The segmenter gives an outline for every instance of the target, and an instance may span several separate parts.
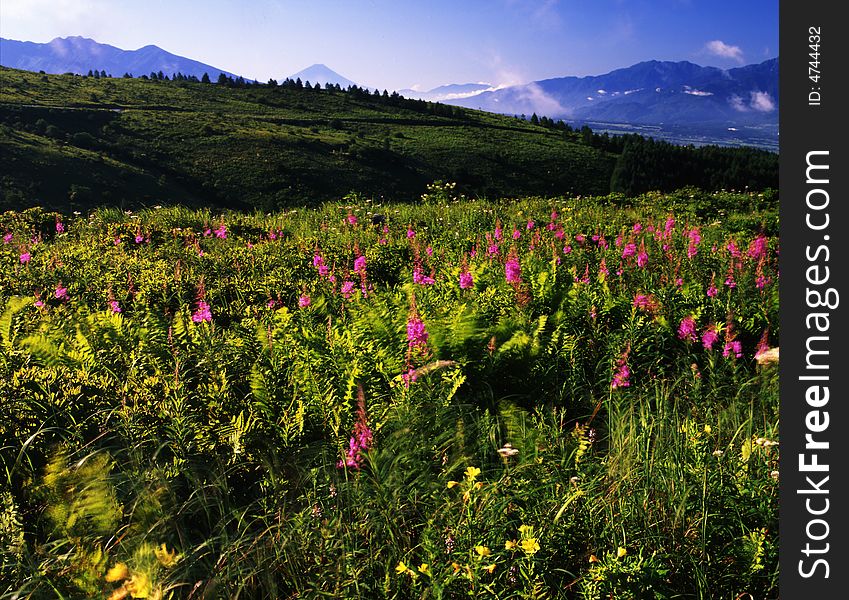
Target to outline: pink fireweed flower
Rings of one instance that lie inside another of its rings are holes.
[[[418,348],[426,348],[429,335],[423,322],[415,313],[408,318],[406,329],[408,345],[411,350]]]
[[[736,358],[742,358],[742,345],[740,341],[734,340],[735,341],[730,341],[725,344],[723,350],[723,357],[727,358],[733,353]]]
[[[407,232],[406,233],[407,238],[410,239],[414,238],[416,236],[416,232],[411,228],[408,228]]]
[[[494,238],[497,240],[501,240],[503,237],[503,231],[501,227],[496,227],[494,231]]]
[[[22,252],[19,257],[20,263],[25,264],[31,261],[31,254],[28,252]]]
[[[62,222],[57,220],[55,225],[56,231],[56,232],[60,234],[65,232],[65,227],[63,223]]]
[[[546,229],[549,231],[554,231],[559,226],[554,222],[550,222],[546,225]]]
[[[736,288],[737,286],[736,282],[734,278],[733,273],[729,273],[725,281],[725,285],[732,289]]]
[[[620,233],[615,239],[614,243],[617,248],[622,246],[623,242],[623,237]]]
[[[353,292],[355,285],[353,281],[347,280],[342,283],[340,291],[345,298],[350,298]]]
[[[696,337],[695,333],[696,327],[695,319],[690,314],[684,318],[680,322],[677,334],[679,339],[686,340],[693,342],[696,341]]]
[[[609,245],[607,241],[604,237],[605,236],[600,236],[598,240],[597,241],[599,247],[606,250],[609,246]]]
[[[758,274],[756,280],[756,288],[760,290],[764,288],[770,281],[767,277],[762,274]]]
[[[277,303],[278,302],[274,299],[270,299],[267,303],[267,308],[272,309],[273,309],[276,307]]]
[[[571,245],[565,245],[563,249],[563,253],[568,255],[569,254],[572,252],[572,249]]]
[[[557,228],[554,234],[557,239],[561,240],[565,237],[565,233],[563,229],[561,228]]]
[[[550,214],[550,219],[552,222],[557,220],[559,218],[559,214],[555,211],[552,211],[551,216]]]
[[[313,266],[317,268],[323,264],[324,264],[323,259],[323,258],[320,254],[316,253],[313,258]]]
[[[35,307],[38,308],[43,308],[45,305],[43,301],[39,299],[37,299],[34,304]]]
[[[611,383],[611,388],[614,389],[630,386],[630,370],[627,364],[628,349],[626,349],[617,361]]]
[[[137,244],[141,244],[144,240],[144,236],[141,234],[137,234],[135,237],[135,243]]]
[[[210,237],[213,235],[212,232],[211,228],[208,228],[203,232],[203,236],[206,237]]]
[[[602,276],[607,277],[609,276],[609,270],[606,265],[606,261],[605,257],[602,257],[602,258],[599,265],[599,277],[601,278]]]
[[[643,227],[641,223],[638,222],[633,225],[632,230],[634,233],[638,233],[642,231]]]
[[[706,291],[707,298],[708,297],[712,298],[717,296],[718,294],[718,290],[714,283],[713,279]]]
[[[467,271],[460,274],[459,279],[459,285],[461,289],[471,289],[474,285],[473,280],[473,276]]]
[[[733,240],[732,240],[727,243],[726,248],[733,258],[738,258],[741,256],[741,252],[737,247]]]
[[[515,229],[512,234],[512,239],[516,240],[520,239],[521,235],[521,232],[517,229]]]
[[[680,288],[681,287],[683,286],[683,278],[679,278],[681,277],[677,278],[675,282],[676,286]]]
[[[198,300],[195,311],[192,315],[192,321],[196,323],[207,322],[212,322],[212,316],[210,306],[203,300]]]
[[[113,244],[116,246],[120,245],[122,242],[121,238],[120,236],[116,236],[113,240]]]
[[[517,257],[512,256],[505,262],[505,274],[507,282],[512,283],[521,283],[521,267]]]
[[[574,236],[575,241],[582,245],[583,245],[584,242],[586,238],[583,234],[578,234]]]
[[[425,254],[426,253],[428,257],[432,257],[433,253],[433,251],[432,247],[428,246],[425,250]]]
[[[637,248],[635,243],[630,242],[625,245],[622,254],[622,258],[628,258],[634,256],[636,253]]]
[[[498,243],[493,242],[488,246],[487,251],[488,255],[492,256],[493,255],[497,255],[499,252],[499,248],[497,244]]]
[[[311,299],[309,295],[304,294],[299,297],[298,304],[299,308],[305,308],[310,306],[311,304]]]
[[[648,255],[645,250],[641,248],[637,255],[637,263],[638,267],[643,268],[647,265],[648,261]]]
[[[686,234],[690,241],[692,243],[697,245],[701,242],[702,238],[698,229],[694,228],[687,232]]]
[[[318,271],[319,275],[323,277],[328,276],[330,270],[328,266],[324,264],[322,264],[318,267]]]
[[[118,301],[114,300],[112,300],[108,303],[110,304],[110,309],[113,314],[121,313],[122,311]]]
[[[62,300],[64,301],[69,299],[68,291],[66,287],[62,287],[61,284],[56,287],[54,295],[56,299]]]
[[[338,461],[337,468],[350,468],[356,470],[360,469],[364,459],[362,454],[371,448],[373,441],[373,433],[367,423],[367,418],[365,413],[364,402],[361,395],[358,405],[357,418],[349,441],[349,445],[344,458]]]
[[[666,221],[664,227],[664,235],[668,237],[674,229],[676,222],[673,217],[669,217]]]
[[[415,267],[413,275],[413,279],[414,283],[421,285],[431,285],[435,284],[435,280],[431,277],[424,274],[420,267]]]
[[[348,224],[352,226],[356,225],[358,221],[357,217],[353,213],[349,213],[346,218]]]
[[[14,236],[11,232],[7,233],[3,236],[3,242],[4,244],[8,244],[12,241]]]
[[[526,229],[529,231],[535,228],[535,223],[532,219],[527,222]]]
[[[767,245],[767,238],[761,234],[756,237],[750,244],[747,253],[748,256],[753,259],[758,259],[766,255]]]
[[[222,223],[218,228],[214,230],[215,237],[219,239],[226,239],[227,235],[227,230],[226,225]]]
[[[580,279],[577,275],[574,276],[574,280],[576,283],[589,284],[590,280],[589,273],[589,267],[588,262],[585,266],[585,270],[583,275]]]
[[[719,340],[719,336],[714,326],[711,326],[703,332],[701,339],[703,347],[707,350],[712,350],[714,344]]]
[[[652,312],[658,308],[658,302],[652,295],[648,295],[639,293],[634,296],[633,304],[634,308],[643,309]]]
[[[355,259],[353,267],[355,272],[360,273],[364,273],[366,268],[366,260],[364,256],[360,255]]]

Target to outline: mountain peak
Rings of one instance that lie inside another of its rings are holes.
[[[293,81],[299,78],[303,81],[308,81],[314,84],[317,83],[323,85],[327,83],[338,84],[342,87],[346,87],[357,84],[329,68],[324,64],[320,63],[316,63],[287,77]]]

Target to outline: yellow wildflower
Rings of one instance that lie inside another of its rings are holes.
[[[478,475],[480,475],[481,469],[471,466],[466,469],[465,473],[466,477],[470,480],[475,480]]]
[[[524,524],[519,527],[519,531],[520,535],[525,536],[526,534],[530,536],[533,532],[533,526]]]
[[[399,561],[399,563],[396,567],[396,573],[401,574],[406,572],[409,570],[407,566],[403,561]]]
[[[600,562],[597,556],[593,554],[591,554],[589,558],[589,562],[591,563],[595,563]]]
[[[496,563],[494,563],[483,568],[487,571],[491,574],[494,571],[496,567]]]
[[[627,554],[627,550],[623,547],[618,547],[617,552],[617,558],[621,558]]]
[[[460,571],[461,567],[457,562],[452,562],[451,565],[455,574]]]
[[[525,553],[529,555],[535,554],[540,548],[539,544],[536,538],[527,538],[520,543],[520,546]]]
[[[162,566],[167,567],[173,566],[181,558],[177,554],[175,549],[170,552],[168,552],[165,542],[158,548],[154,549],[154,554]]]
[[[475,550],[480,557],[482,557],[489,556],[491,553],[490,549],[486,546],[480,545],[476,546],[475,545]]]
[[[476,490],[479,490],[483,488],[484,484],[483,482],[477,482],[474,487],[475,487]]]
[[[428,563],[423,563],[418,567],[418,571],[424,574],[430,575],[429,565]]]
[[[133,598],[147,598],[150,593],[150,581],[148,577],[145,573],[138,572],[134,572],[131,578],[123,584]]]
[[[459,482],[452,480],[447,482],[447,488],[450,489],[454,487],[459,484]]]
[[[104,578],[108,582],[114,582],[121,581],[129,577],[129,571],[127,565],[124,563],[118,563],[108,570]]]
[[[509,540],[505,542],[505,549],[508,550],[514,550],[518,545],[518,544],[516,540]]]
[[[710,434],[712,431],[711,425],[707,424],[704,426],[704,432]]]

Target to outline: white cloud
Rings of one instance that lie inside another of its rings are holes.
[[[712,92],[708,92],[695,89],[686,89],[685,88],[684,93],[691,95],[698,96],[712,96],[713,94]]]
[[[709,53],[719,57],[732,60],[740,64],[744,63],[743,53],[742,49],[738,46],[729,45],[720,40],[713,40],[705,44],[705,50]]]
[[[774,111],[776,108],[775,102],[767,92],[751,91],[748,102],[739,96],[735,95],[729,98],[729,102],[734,109],[740,112],[748,112],[753,111],[766,113]]]
[[[760,92],[753,91],[751,94],[751,99],[750,104],[753,109],[759,112],[770,112],[775,110],[775,103],[767,92]]]

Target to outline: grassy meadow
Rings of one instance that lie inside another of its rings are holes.
[[[684,190],[664,194],[526,197],[489,200],[464,198],[452,184],[435,183],[416,206],[387,204],[369,196],[350,194],[338,202],[269,213],[164,207],[131,212],[113,209],[58,213],[37,208],[0,214],[0,465],[0,598],[392,598],[759,599],[776,597],[778,581],[778,374],[768,349],[778,345],[778,202],[774,193]],[[389,144],[425,143],[398,137]]]

